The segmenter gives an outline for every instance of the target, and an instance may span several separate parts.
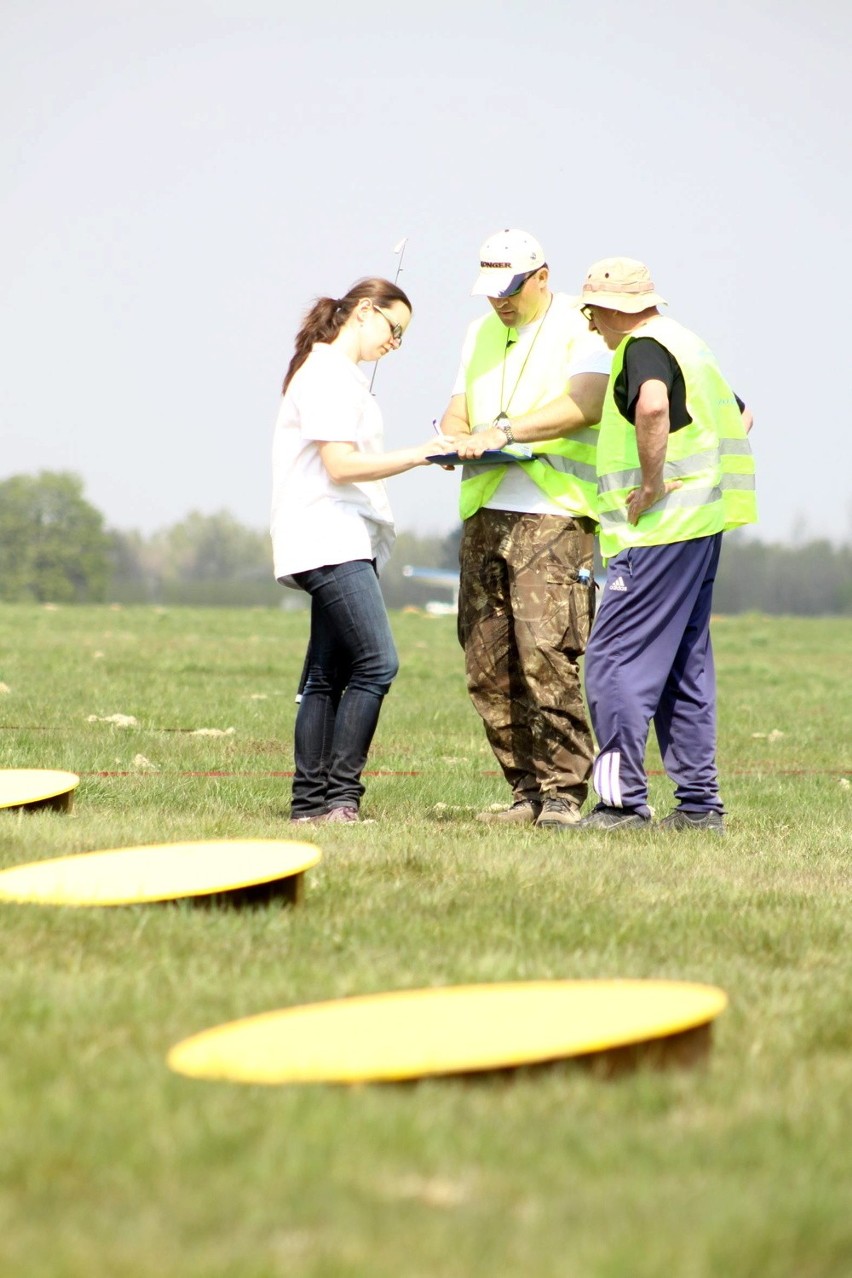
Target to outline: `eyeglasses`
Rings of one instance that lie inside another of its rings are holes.
[[[580,307],[580,312],[585,319],[589,322],[593,321],[592,307],[587,304]]]
[[[510,293],[500,294],[500,300],[504,300],[507,298],[512,298],[518,295],[522,290],[525,285],[541,268],[536,268],[523,276],[519,285]]]
[[[404,330],[401,324],[395,323],[392,320],[383,310],[371,302],[372,308],[385,319],[389,326],[392,340],[399,346],[401,345]]]

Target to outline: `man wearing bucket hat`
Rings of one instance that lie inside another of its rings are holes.
[[[676,807],[659,825],[670,830],[704,829],[723,834],[723,809],[716,770],[715,681],[709,627],[713,588],[723,531],[755,521],[754,466],[747,437],[752,418],[724,378],[712,354],[698,337],[657,310],[662,303],[646,266],[630,258],[608,258],[591,266],[582,290],[583,314],[615,354],[601,420],[597,453],[597,486],[601,552],[607,564],[607,579],[585,662],[585,686],[599,751],[594,762],[594,785],[601,802],[575,828],[607,831],[646,826],[651,820],[644,760],[649,724],[653,718],[664,766],[675,787]]]
[[[480,272],[471,292],[489,299],[491,311],[468,328],[456,385],[440,427],[464,459],[459,509],[464,523],[460,553],[459,639],[464,648],[468,688],[491,747],[512,790],[512,805],[502,811],[480,813],[481,820],[557,827],[576,822],[587,793],[594,748],[582,696],[577,660],[585,649],[592,615],[596,432],[611,359],[602,339],[589,333],[575,297],[551,292],[545,254],[536,239],[524,230],[508,229],[489,236],[480,250]],[[510,446],[504,465],[486,465],[483,453]]]

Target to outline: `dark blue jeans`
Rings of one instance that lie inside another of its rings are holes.
[[[311,596],[311,625],[309,669],[295,723],[295,771],[292,790],[291,816],[320,815],[335,807],[358,807],[365,788],[360,780],[384,699],[398,670],[398,659],[375,568],[370,560],[358,560],[297,573],[294,580]]]

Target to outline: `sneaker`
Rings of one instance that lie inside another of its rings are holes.
[[[540,802],[526,798],[515,799],[510,807],[495,811],[490,810],[479,813],[476,819],[486,824],[526,824],[535,823],[542,807]]]
[[[717,834],[724,834],[724,821],[722,813],[715,810],[693,811],[681,808],[677,808],[658,823],[658,828],[663,829],[680,831],[690,829],[698,829],[709,830]]]
[[[311,824],[323,822],[327,819],[327,813],[321,813],[319,814],[309,814],[298,816],[290,816],[290,823]]]
[[[357,809],[352,806],[341,806],[332,808],[324,819],[326,823],[355,823],[359,821],[359,814]]]
[[[573,799],[566,797],[550,796],[544,798],[539,815],[535,823],[537,828],[558,827],[577,824],[581,818],[580,806]]]
[[[598,830],[607,832],[618,829],[633,828],[639,828],[649,825],[651,821],[650,816],[644,816],[636,811],[602,805],[598,805],[586,816],[581,819],[573,828]]]

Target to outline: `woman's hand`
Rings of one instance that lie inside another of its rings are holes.
[[[441,454],[455,452],[454,442],[445,436],[436,434],[431,436],[425,443],[415,447],[413,451],[419,458],[418,465],[424,465],[429,464],[427,458]]]

